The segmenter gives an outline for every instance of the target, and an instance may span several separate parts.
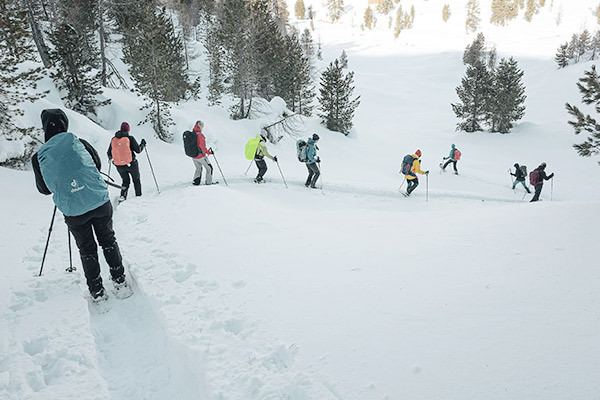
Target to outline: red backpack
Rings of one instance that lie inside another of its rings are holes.
[[[459,161],[461,157],[461,153],[460,150],[456,149],[455,148],[454,156],[454,160],[458,161],[458,159]]]
[[[123,166],[128,164],[132,162],[132,153],[130,147],[130,141],[128,137],[123,137],[119,138],[115,137],[111,140],[111,149],[113,161],[114,165],[119,166]]]
[[[536,170],[531,171],[529,175],[530,184],[534,186],[541,184],[540,172],[538,169],[534,169]]]

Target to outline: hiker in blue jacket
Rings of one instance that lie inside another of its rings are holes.
[[[452,143],[450,152],[448,157],[444,157],[443,160],[447,160],[445,164],[440,164],[440,168],[441,167],[443,172],[446,172],[445,169],[450,163],[453,163],[454,173],[458,174],[457,166],[457,162],[458,160],[456,156],[457,149],[456,148],[454,143],[453,145]]]
[[[309,174],[305,183],[306,187],[316,188],[316,182],[320,175],[320,170],[318,164],[320,163],[320,159],[317,155],[318,146],[317,148],[316,144],[320,137],[315,133],[307,141],[306,155],[307,159],[306,164]]]
[[[94,233],[103,251],[116,290],[122,293],[130,289],[127,284],[121,255],[112,226],[113,209],[109,200],[108,189],[100,173],[101,162],[97,152],[88,142],[68,132],[68,118],[61,109],[42,110],[41,118],[45,136],[45,143],[33,157],[32,162],[38,192],[47,195],[53,194],[53,200],[56,206],[64,215],[65,222],[76,241],[90,293],[96,302],[107,299],[100,273],[97,246]]]

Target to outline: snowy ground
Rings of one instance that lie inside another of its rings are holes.
[[[278,157],[289,188],[285,187],[276,164],[269,162],[266,185],[251,183],[256,170],[242,157],[245,141],[257,133],[259,121],[229,121],[226,111],[192,103],[173,110],[181,132],[201,117],[228,184],[214,168],[220,185],[191,187],[193,164],[183,153],[179,136],[173,146],[156,141],[147,127],[134,127],[143,117],[131,92],[106,91],[115,100],[109,112],[116,128],[123,119],[131,122],[133,136],[149,141],[148,151],[161,192],[157,192],[146,154],[139,155],[145,196],[123,202],[115,211],[115,229],[136,294],[128,300],[109,299],[110,311],[102,315],[89,305],[75,248],[76,273],[64,272],[70,261],[67,234],[61,215],[57,215],[42,278],[38,274],[52,214],[52,200],[37,193],[32,173],[0,169],[3,192],[0,213],[4,228],[0,233],[0,399],[293,399],[391,399],[600,399],[600,277],[597,227],[600,223],[600,180],[596,160],[579,158],[570,145],[581,140],[568,126],[564,103],[580,100],[575,84],[590,62],[558,71],[552,61],[554,48],[580,29],[577,13],[565,13],[565,22],[573,21],[549,38],[544,28],[532,33],[517,29],[497,42],[500,56],[517,55],[527,88],[527,115],[510,135],[454,133],[455,120],[450,106],[463,73],[462,48],[474,38],[454,33],[428,51],[383,38],[386,32],[361,33],[319,22],[327,62],[346,48],[362,101],[351,138],[323,130],[316,121],[307,121],[305,136],[319,132],[323,190],[305,189],[306,168],[295,160],[294,138],[268,147]],[[532,169],[544,160],[557,177],[543,187],[542,202],[530,204],[522,189],[511,190],[508,168],[518,161]],[[423,168],[432,172],[410,199],[398,194],[400,159],[419,148],[423,151]],[[103,156],[115,128],[105,130],[70,111],[71,130],[89,140]],[[453,142],[461,149],[460,175],[439,172],[438,164]],[[61,105],[55,93],[25,111],[35,125],[41,109]],[[549,52],[526,50],[540,41]],[[441,2],[430,0],[425,5],[436,8]]]

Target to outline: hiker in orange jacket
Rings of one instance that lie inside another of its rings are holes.
[[[194,126],[193,131],[196,135],[197,146],[200,151],[199,155],[193,158],[193,161],[196,169],[193,180],[193,185],[200,185],[203,167],[206,168],[206,178],[205,182],[207,186],[212,184],[213,168],[207,156],[214,154],[210,150],[206,148],[206,140],[202,130],[204,126],[203,122],[199,120]]]
[[[130,184],[130,175],[133,182],[136,196],[142,196],[141,182],[139,168],[135,153],[141,153],[144,149],[147,143],[143,138],[139,145],[134,137],[129,135],[130,127],[127,122],[123,122],[110,143],[107,153],[109,159],[116,167],[118,172],[122,179],[122,187],[119,202],[124,201],[127,197],[128,191]]]
[[[409,174],[404,174],[407,181],[408,186],[407,187],[407,195],[410,195],[416,188],[419,184],[418,178],[416,174],[428,174],[430,171],[422,171],[420,168],[420,158],[422,154],[421,150],[417,149],[414,155],[412,155],[413,159]]]

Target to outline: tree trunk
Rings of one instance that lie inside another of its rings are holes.
[[[32,0],[26,0],[26,3],[28,18],[32,32],[33,39],[36,45],[38,52],[43,63],[45,68],[50,68],[51,64],[50,58],[47,46],[45,44],[43,36],[36,19],[31,1]]]

